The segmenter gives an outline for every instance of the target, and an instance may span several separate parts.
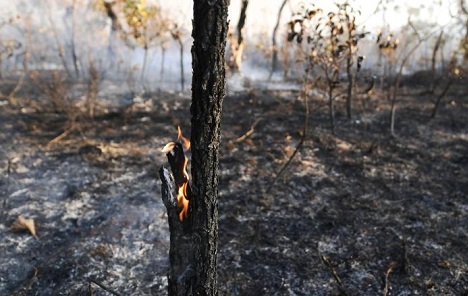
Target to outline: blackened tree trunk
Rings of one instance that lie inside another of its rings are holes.
[[[277,69],[278,59],[278,55],[277,40],[276,40],[278,28],[279,28],[281,18],[283,10],[288,0],[284,0],[281,5],[278,13],[276,25],[275,26],[272,35],[272,51],[273,49],[272,56],[272,66],[270,74],[270,79],[274,73]]]
[[[227,21],[229,0],[194,0],[194,15],[192,36],[194,40],[192,51],[193,74],[192,85],[191,128],[192,175],[192,196],[190,202],[189,218],[192,225],[194,250],[194,275],[191,282],[193,295],[217,295],[218,201],[218,151],[220,140],[220,125],[222,105],[225,93],[225,50],[228,27]]]
[[[72,54],[72,58],[75,71],[76,78],[79,78],[80,74],[78,63],[78,57],[76,51],[75,37],[76,29],[75,11],[76,7],[76,0],[73,0],[72,5],[72,12],[71,18],[72,16],[71,23],[71,45],[70,43]]]
[[[191,167],[192,177],[185,193],[188,200],[188,215],[179,215],[181,210],[175,194],[189,179],[185,172],[186,160],[181,143],[171,143],[167,156],[171,167],[172,176],[166,168],[161,168],[160,175],[162,182],[162,199],[167,210],[170,233],[170,271],[168,275],[168,290],[170,296],[196,295],[209,296],[217,295],[218,205],[218,151],[220,139],[220,124],[222,105],[225,93],[225,50],[228,27],[227,17],[229,0],[194,0],[194,6],[192,60],[193,75],[192,82],[191,131],[191,148],[192,158]]]
[[[346,104],[347,116],[350,120],[352,117],[352,105],[353,93],[354,79],[355,79],[354,75],[352,71],[353,59],[352,61],[353,56],[352,47],[350,47],[349,52],[350,50],[349,55],[347,58],[347,63],[346,68],[348,79],[347,91]]]
[[[246,19],[246,13],[249,1],[250,0],[241,0],[241,8],[240,15],[236,30],[237,32],[237,40],[231,39],[232,46],[231,47],[231,55],[229,59],[228,65],[229,69],[233,72],[241,72],[243,50],[245,46],[244,42],[243,31],[245,25]]]

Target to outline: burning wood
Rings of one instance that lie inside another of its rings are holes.
[[[188,211],[190,195],[189,176],[187,172],[188,159],[184,153],[184,147],[186,150],[190,149],[190,141],[183,136],[180,126],[178,128],[178,138],[176,142],[168,142],[162,150],[162,152],[166,153],[174,177],[175,183],[178,189],[177,196],[177,205],[181,210],[179,213],[179,220],[182,221],[188,217]]]

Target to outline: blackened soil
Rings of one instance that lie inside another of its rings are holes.
[[[402,96],[398,103],[394,137],[389,134],[389,104],[379,93],[355,101],[353,119],[346,119],[341,101],[337,102],[336,133],[331,135],[325,102],[312,98],[308,101],[310,114],[305,138],[297,153],[286,168],[279,173],[294,153],[303,136],[305,102],[292,92],[252,90],[244,93],[231,94],[225,100],[222,127],[219,210],[219,286],[221,295],[466,295],[468,291],[468,116],[466,95],[453,94],[445,99],[435,119],[430,119],[432,105],[431,98],[422,96]],[[177,124],[189,131],[189,98],[168,94],[154,94],[139,105],[101,109],[93,120],[83,116],[72,126],[64,113],[53,113],[44,108],[30,108],[27,102],[18,102],[17,106],[0,106],[0,174],[0,295],[92,295],[109,295],[99,284],[123,295],[166,295],[169,234],[156,171],[166,160],[159,148],[176,137]],[[26,233],[11,232],[10,227],[19,215],[35,219],[39,240]],[[63,137],[55,138],[71,127]]]

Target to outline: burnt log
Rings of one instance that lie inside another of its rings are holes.
[[[191,236],[190,225],[187,219],[180,221],[179,214],[181,210],[178,205],[177,194],[178,188],[188,181],[185,172],[185,163],[186,159],[181,143],[176,143],[171,151],[167,153],[168,160],[172,173],[166,167],[161,167],[159,171],[160,178],[162,182],[161,189],[163,203],[166,207],[170,232],[170,248],[169,253],[170,269],[168,273],[168,289],[169,295],[191,295],[190,279],[193,273],[192,261],[193,255],[193,248],[191,242]],[[187,192],[190,192],[188,184]]]

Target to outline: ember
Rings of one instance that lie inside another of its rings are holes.
[[[177,201],[178,206],[181,210],[179,213],[179,220],[182,221],[188,217],[188,212],[189,200],[188,196],[189,176],[187,172],[188,158],[184,156],[184,161],[183,165],[181,169],[182,175],[182,182],[178,182],[176,177],[176,185],[178,186]],[[181,144],[186,150],[190,149],[190,140],[183,136],[180,126],[178,128],[178,136],[177,141],[181,142]],[[177,144],[176,142],[168,142],[161,151],[165,153],[169,153],[174,150]],[[182,153],[180,154],[184,154],[181,148]]]

